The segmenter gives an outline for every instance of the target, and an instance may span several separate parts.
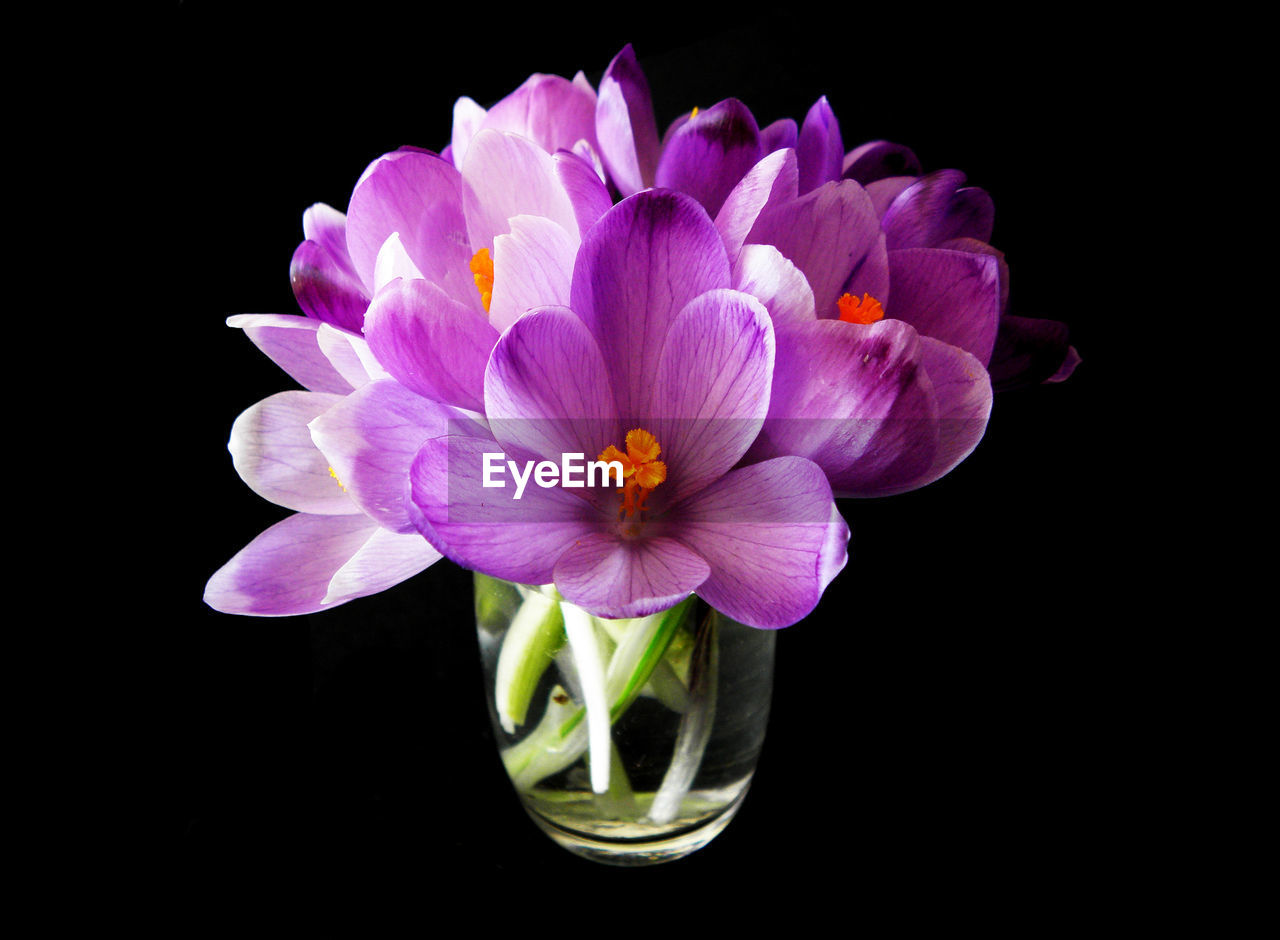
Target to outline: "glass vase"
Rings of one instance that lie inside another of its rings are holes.
[[[669,610],[644,618],[613,620],[595,617],[561,598],[554,588],[518,585],[475,574],[475,592],[478,632],[490,715],[505,768],[528,814],[549,837],[573,853],[600,862],[631,867],[678,859],[704,846],[730,823],[749,787],[764,737],[772,691],[775,633],[740,624],[692,596]]]

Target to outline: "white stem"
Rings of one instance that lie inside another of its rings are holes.
[[[605,690],[605,673],[591,616],[584,610],[568,602],[562,602],[566,634],[577,664],[588,728],[589,765],[592,790],[596,793],[606,793],[609,787],[611,740],[610,731],[610,712]]]
[[[719,661],[717,628],[713,622],[707,626],[706,631],[694,653],[690,677],[689,702],[680,724],[672,761],[654,798],[648,816],[656,824],[667,824],[675,819],[700,767],[711,734],[716,712]]]

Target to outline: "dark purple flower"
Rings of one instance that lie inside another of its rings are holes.
[[[760,130],[747,107],[732,99],[675,121],[657,148],[648,85],[629,45],[617,55],[606,72],[597,109],[597,132],[605,165],[623,195],[653,184],[681,189],[698,198],[725,232],[731,255],[749,242],[773,244],[804,271],[814,289],[818,318],[837,316],[835,302],[846,292],[855,300],[868,293],[890,317],[907,320],[922,333],[969,350],[989,369],[997,389],[1065,379],[1079,361],[1062,323],[1008,315],[1008,270],[1002,254],[989,244],[994,213],[989,195],[979,188],[964,186],[964,175],[952,169],[924,175],[917,157],[906,146],[876,140],[844,153],[839,122],[824,96],[814,103],[800,126],[786,118]],[[883,247],[869,247],[874,256],[863,270],[848,270],[848,254],[867,255],[853,238],[871,236],[865,225],[857,233],[837,231],[857,201],[859,217],[866,203],[851,184],[863,189],[883,230]],[[794,161],[779,175],[778,151],[794,151]],[[887,292],[890,271],[898,294],[891,304]],[[994,293],[998,307],[992,313],[988,299]],[[743,226],[761,216],[763,226]],[[760,191],[766,181],[774,191]]]

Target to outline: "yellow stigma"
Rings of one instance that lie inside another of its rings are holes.
[[[469,267],[474,277],[474,281],[486,313],[490,310],[494,278],[494,265],[487,248],[482,248],[473,255]]]
[[[846,322],[868,325],[883,319],[884,311],[881,303],[865,292],[861,300],[856,299],[847,292],[837,302],[839,313],[839,319]]]
[[[334,468],[330,466],[328,469],[329,474],[338,484],[345,493],[347,489],[338,476]]]
[[[611,444],[597,458],[604,463],[616,461],[624,467],[622,503],[619,516],[631,517],[638,511],[643,513],[648,495],[667,478],[667,464],[657,459],[662,450],[654,435],[643,429],[636,428],[626,434],[626,454]]]
[[[696,106],[694,106],[689,116],[689,120],[696,118],[699,112],[699,108]]]

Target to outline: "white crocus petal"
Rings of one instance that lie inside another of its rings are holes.
[[[522,215],[510,219],[511,233],[497,236],[494,241],[494,283],[489,313],[491,325],[501,333],[529,309],[540,306],[568,306],[571,280],[578,241],[559,224],[542,217]]]
[[[384,242],[377,253],[374,270],[374,285],[375,293],[382,290],[386,285],[397,278],[423,278],[424,276],[411,259],[403,245],[398,232],[393,232]]]
[[[794,323],[812,322],[816,317],[813,293],[803,273],[773,246],[751,244],[743,246],[732,267],[733,288],[756,297],[767,309],[775,328]]]
[[[453,111],[453,122],[451,139],[452,157],[455,167],[461,167],[471,139],[480,128],[488,112],[474,100],[466,95],[456,100]]]
[[[254,492],[273,503],[301,512],[323,515],[342,515],[358,513],[359,509],[332,475],[328,461],[313,442],[308,423],[343,400],[342,396],[307,391],[287,391],[269,397],[249,408],[238,417],[233,425],[228,446],[236,471]]]
[[[525,137],[490,129],[481,130],[472,140],[461,168],[463,183],[463,202],[469,241],[473,249],[492,248],[495,237],[510,231],[509,219],[519,215],[543,216],[559,224],[574,237],[580,237],[574,206],[556,172],[553,157]]]

